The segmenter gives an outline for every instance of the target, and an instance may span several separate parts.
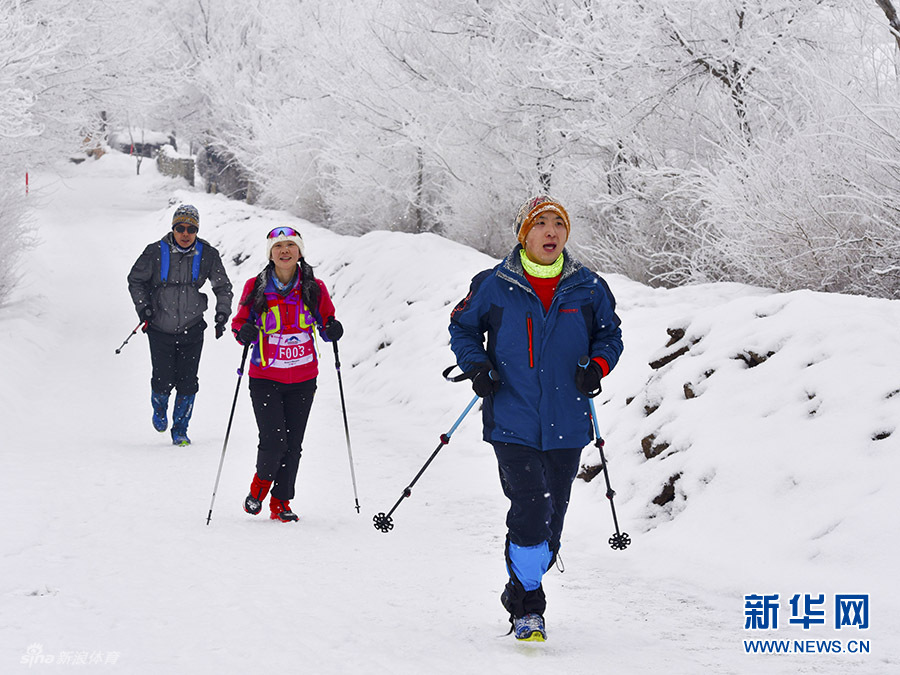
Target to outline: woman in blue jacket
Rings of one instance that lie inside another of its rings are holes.
[[[570,233],[569,217],[561,203],[544,194],[528,200],[520,209],[513,226],[519,243],[499,265],[474,277],[468,295],[452,310],[450,326],[451,347],[460,368],[472,378],[473,391],[483,398],[483,439],[493,445],[498,462],[502,489],[511,503],[507,516],[506,560],[509,580],[501,596],[517,639],[545,640],[544,614],[546,603],[541,577],[555,561],[572,484],[580,464],[581,451],[593,438],[588,396],[600,393],[600,380],[614,368],[624,347],[614,298],[605,281],[574,258],[564,248]],[[586,355],[591,358],[587,368],[578,368],[579,358]]]

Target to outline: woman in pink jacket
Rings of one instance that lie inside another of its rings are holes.
[[[232,321],[232,330],[240,344],[253,346],[249,373],[249,387],[259,432],[259,440],[256,469],[244,506],[245,512],[255,515],[260,513],[263,501],[271,489],[270,518],[282,522],[294,522],[299,518],[291,511],[289,502],[294,496],[303,438],[315,392],[318,367],[315,327],[323,339],[330,342],[339,340],[344,330],[334,316],[334,307],[324,283],[314,277],[312,267],[304,260],[304,246],[301,234],[292,227],[278,227],[269,232],[266,242],[269,262],[262,272],[245,283],[238,311]]]

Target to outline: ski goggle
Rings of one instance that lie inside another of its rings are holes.
[[[186,232],[190,234],[196,234],[198,231],[198,227],[191,225],[186,226],[182,225],[176,225],[174,228],[176,232],[180,233],[182,234]]]
[[[281,226],[283,227],[278,227],[270,231],[266,238],[272,239],[280,236],[293,237],[293,236],[300,237],[300,233],[293,228],[289,227]]]

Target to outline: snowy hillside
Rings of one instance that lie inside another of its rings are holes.
[[[899,302],[804,292],[778,295],[762,289],[722,284],[661,291],[608,275],[621,318],[626,353],[596,399],[620,524],[634,542],[625,552],[608,548],[613,526],[603,478],[576,482],[562,549],[565,571],[548,574],[547,644],[515,643],[498,600],[503,583],[504,502],[491,449],[481,441],[479,413],[470,414],[394,515],[395,529],[386,535],[373,529],[372,516],[391,507],[472,397],[469,385],[445,383],[440,372],[453,363],[446,330],[450,307],[466,294],[470,277],[496,261],[436,236],[376,232],[357,238],[339,236],[289,216],[188,189],[144,164],[138,177],[130,159],[112,152],[99,160],[31,176],[31,192],[40,244],[26,256],[23,285],[0,313],[0,423],[3,429],[0,508],[4,514],[0,567],[0,672],[57,671],[59,665],[132,673],[520,673],[892,673],[900,670],[900,592],[894,572],[900,553],[896,482],[900,467]],[[355,510],[332,351],[323,349],[319,387],[304,447],[294,508],[301,522],[287,525],[249,516],[240,509],[255,467],[256,427],[243,379],[211,524],[206,521],[242,352],[234,340],[206,338],[189,448],[177,448],[150,427],[149,352],[140,332],[116,355],[115,351],[137,323],[124,278],[143,246],[167,232],[174,204],[193,202],[201,211],[201,235],[219,249],[236,289],[265,263],[264,233],[277,224],[293,223],[303,230],[308,258],[330,289],[347,334],[339,344],[361,512]],[[748,629],[754,596],[776,596],[778,627]],[[867,595],[868,628],[837,605],[843,595]],[[792,654],[746,654],[762,641],[787,642]],[[584,450],[584,464],[597,464],[597,449]]]

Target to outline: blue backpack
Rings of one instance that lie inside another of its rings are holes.
[[[170,263],[170,246],[163,238],[160,242],[161,265],[160,272],[161,281],[163,284],[167,283]],[[195,244],[196,253],[192,262],[192,283],[196,283],[199,277],[203,246],[201,241],[198,238]]]

